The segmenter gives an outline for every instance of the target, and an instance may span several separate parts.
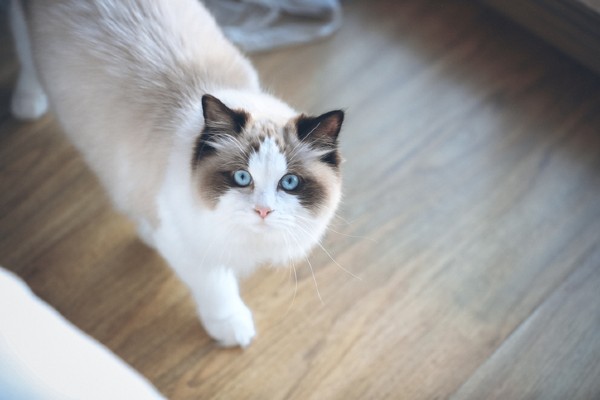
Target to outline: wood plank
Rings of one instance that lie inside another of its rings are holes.
[[[582,258],[580,267],[559,287],[555,293],[536,310],[459,390],[451,399],[595,399],[600,393],[600,339],[598,335],[600,328],[600,313],[598,299],[600,288],[600,248],[598,247]]]

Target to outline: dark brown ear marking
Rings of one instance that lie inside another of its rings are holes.
[[[240,133],[244,127],[248,119],[248,115],[242,111],[235,111],[229,108],[217,98],[206,93],[202,98],[203,116],[204,114],[205,125],[207,129],[217,130],[224,133]]]
[[[242,132],[250,116],[243,111],[232,110],[214,96],[206,94],[202,98],[202,103],[205,126],[203,131],[196,141],[192,165],[195,167],[202,157],[214,152],[215,148],[211,145],[219,136],[228,135],[236,135]]]
[[[327,150],[327,152],[321,156],[320,160],[325,163],[335,168],[339,167],[340,159],[337,148],[337,140],[344,118],[344,112],[340,110],[336,110],[321,115],[317,117],[308,117],[302,114],[296,122],[298,138],[321,150]]]
[[[323,155],[320,159],[320,161],[330,165],[331,166],[335,168],[337,168],[341,162],[341,159],[339,154],[337,150],[333,150]]]
[[[335,144],[341,128],[344,118],[344,112],[340,110],[336,110],[321,115],[317,117],[308,117],[304,115],[300,116],[297,122],[297,129],[299,140],[312,140],[320,142]]]

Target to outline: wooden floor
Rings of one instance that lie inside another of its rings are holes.
[[[4,25],[0,45],[0,263],[21,275],[42,298],[145,375],[170,399],[600,399],[600,79],[542,42],[471,1],[362,1],[346,2],[344,28],[330,40],[252,57],[266,85],[298,108],[314,112],[345,106],[348,118],[341,137],[345,159],[345,200],[339,216],[325,241],[310,257],[315,279],[307,265],[298,265],[297,284],[290,270],[262,270],[243,284],[243,296],[254,311],[260,335],[249,349],[218,349],[200,328],[190,296],[161,259],[137,239],[130,224],[112,210],[97,181],[62,135],[52,115],[34,123],[20,123],[9,117],[8,102],[17,69]]]

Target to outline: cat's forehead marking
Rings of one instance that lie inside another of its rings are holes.
[[[258,152],[255,152],[250,156],[248,166],[250,171],[253,175],[257,185],[267,185],[271,182],[278,181],[287,169],[287,164],[286,159],[277,142],[276,138],[272,137],[267,137],[260,142],[260,146]]]
[[[285,145],[282,133],[282,128],[275,123],[269,120],[258,120],[253,122],[247,131],[251,139],[251,145],[257,153],[261,145],[266,139],[270,139],[282,150]]]

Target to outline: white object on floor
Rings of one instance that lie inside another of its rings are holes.
[[[8,271],[0,267],[0,400],[59,400],[71,399],[76,400],[165,399],[146,379],[103,346],[75,327],[47,304],[34,295],[24,282]]]

